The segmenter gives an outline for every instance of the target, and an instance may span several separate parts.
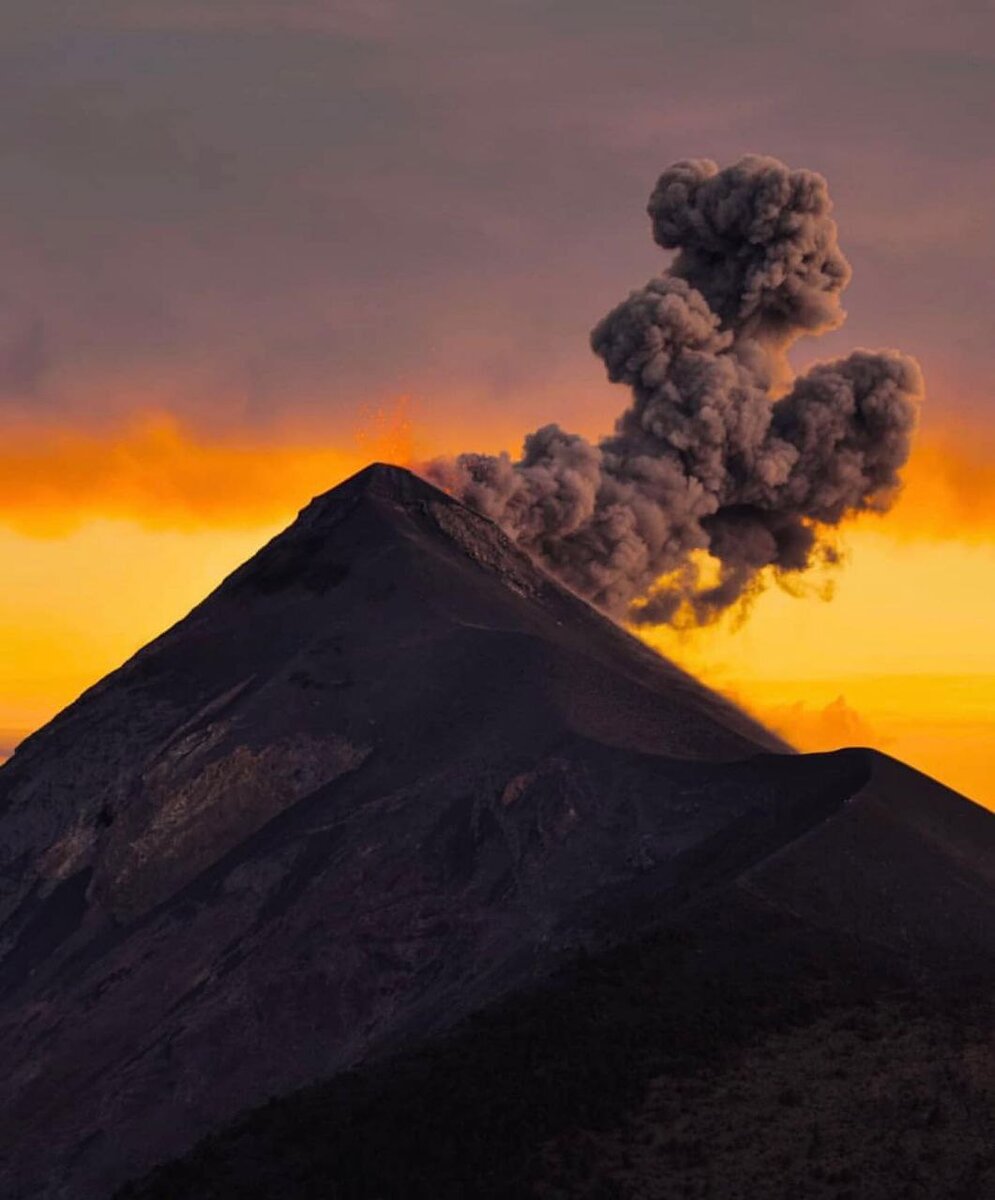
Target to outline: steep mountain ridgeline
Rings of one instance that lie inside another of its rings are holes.
[[[578,953],[624,942],[702,904],[759,905],[928,973],[986,969],[993,947],[993,819],[964,800],[867,750],[803,757],[548,577],[489,521],[400,468],[373,466],[319,499],[191,613],[27,741],[0,771],[0,1109],[5,1128],[0,1191],[13,1198],[95,1198],[229,1120],[245,1107],[436,1037],[468,1016],[546,978]]]

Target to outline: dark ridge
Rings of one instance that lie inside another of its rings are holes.
[[[303,511],[302,515],[308,513],[313,509],[320,509],[330,501],[348,500],[361,496],[374,496],[397,503],[410,504],[426,501],[440,502],[456,506],[459,502],[407,468],[380,462],[370,464],[329,491],[318,496]]]
[[[429,504],[462,507],[460,503],[405,468],[379,462],[371,464],[330,490],[314,498],[300,513],[292,526],[274,539],[224,582],[221,588],[229,594],[255,594],[271,596],[296,586],[319,597],[342,583],[349,574],[349,564],[341,561],[328,543],[336,527],[362,500],[379,500],[404,507],[425,509]]]
[[[479,1200],[653,1197],[719,1196],[726,1200],[780,1200],[789,1195],[822,1200],[888,1200],[915,1195],[981,1197],[995,1180],[992,1119],[981,1061],[969,1062],[964,1048],[984,1043],[991,1020],[991,998],[984,988],[958,978],[926,990],[910,984],[900,961],[854,956],[853,947],[770,909],[710,907],[638,941],[573,963],[547,983],[473,1017],[444,1039],[268,1103],[116,1195],[116,1200],[373,1200],[402,1196],[417,1200]],[[743,1061],[751,1053],[762,1060],[762,1071]]]
[[[928,976],[964,964],[990,979],[995,951],[995,821],[934,783],[868,752],[799,755],[545,574],[497,526],[405,469],[375,463],[322,497],[183,619],[40,731],[0,773],[0,956],[0,983],[19,984],[0,1006],[0,1195],[6,1200],[98,1200],[267,1099],[352,1071],[333,1102],[298,1122],[294,1105],[282,1110],[272,1158],[263,1136],[238,1143],[236,1189],[166,1188],[170,1200],[228,1197],[525,1197],[527,1164],[549,1138],[581,1136],[602,1098],[604,1121],[624,1122],[656,1072],[675,1071],[691,1045],[741,1047],[773,1027],[753,1019],[800,994],[778,971],[800,954],[830,979],[832,1004],[852,1005],[849,968],[834,957],[835,943],[879,973],[898,955]],[[681,922],[694,947],[627,952],[536,1001],[531,992],[575,954],[634,944],[667,921]],[[510,1022],[428,1052],[393,1085],[380,1065],[526,988]],[[741,1144],[764,1145],[747,1102],[726,1112],[755,1131]],[[584,1170],[545,1198],[587,1196]],[[799,1080],[824,1039],[820,1026],[800,1053]],[[953,1177],[929,1175],[933,1195],[958,1195]],[[789,1194],[823,1197],[802,1178]],[[742,1200],[722,1182],[712,1195]],[[614,1183],[603,1197],[635,1194]]]

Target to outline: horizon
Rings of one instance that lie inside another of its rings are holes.
[[[992,17],[955,5],[938,31],[929,6],[913,4],[900,32],[853,5],[786,16],[779,5],[676,5],[662,13],[630,0],[609,15],[589,5],[451,11],[445,4],[255,5],[240,14],[224,4],[166,7],[146,1],[136,6],[79,6],[70,13],[20,5],[0,19],[8,63],[6,154],[12,184],[0,220],[10,283],[0,320],[0,756],[182,615],[304,505],[371,457],[411,463],[467,451],[518,456],[525,433],[552,420],[592,440],[607,433],[625,398],[589,351],[587,335],[603,312],[669,261],[649,240],[645,204],[658,173],[672,161],[706,155],[725,165],[748,153],[769,154],[826,176],[853,279],[844,295],[847,324],[790,351],[794,372],[860,346],[898,346],[922,363],[927,392],[901,496],[891,512],[843,523],[841,565],[790,596],[775,582],[711,626],[640,631],[647,641],[807,750],[859,737],[995,809],[995,644],[987,616],[995,586],[995,447],[990,390],[992,228],[986,208],[995,174],[986,119],[992,103]]]
[[[730,647],[750,661],[750,656],[768,656],[764,628],[758,645],[743,633],[750,616],[732,612],[716,627],[650,629],[628,626],[628,631],[747,711],[803,752],[867,745],[906,762],[985,807],[995,810],[995,794],[986,789],[989,766],[995,766],[995,753],[987,744],[990,727],[986,702],[988,676],[966,677],[946,672],[908,674],[875,672],[842,674],[817,674],[806,680],[766,675],[754,658],[748,691],[720,656]],[[909,697],[910,688],[915,709],[926,708],[925,693],[935,689],[948,697],[943,718],[929,717],[930,727],[939,731],[936,743],[922,747],[923,725],[902,708],[888,708],[894,696]],[[150,633],[148,641],[181,619],[231,573],[271,539],[294,523],[273,527],[197,595],[180,602],[174,620]],[[302,501],[297,508],[302,512],[311,502],[374,467],[387,467],[411,473],[433,488],[438,487],[412,466],[375,458],[347,474],[333,486]],[[0,728],[0,766],[21,742],[47,722],[28,728]],[[950,763],[946,770],[947,754],[975,741],[990,754],[968,764]],[[107,669],[115,669],[145,644],[144,640]],[[869,725],[860,710],[879,713],[877,726]],[[779,624],[779,614],[764,612],[764,620]],[[780,602],[792,606],[797,598],[787,595]],[[857,699],[855,706],[846,700],[845,691]],[[967,786],[958,787],[958,777],[967,780]],[[79,696],[71,696],[64,707],[72,704]]]

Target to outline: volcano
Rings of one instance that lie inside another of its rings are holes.
[[[264,1100],[431,1043],[475,1014],[536,989],[584,956],[613,952],[676,921],[709,929],[717,914],[771,913],[797,930],[796,945],[827,937],[856,957],[915,978],[990,977],[995,961],[995,820],[975,804],[869,749],[800,756],[753,719],[653,652],[545,574],[491,522],[403,469],[375,464],[319,499],[185,618],[21,745],[0,772],[0,1049],[3,1140],[0,1193],[15,1200],[100,1197]]]

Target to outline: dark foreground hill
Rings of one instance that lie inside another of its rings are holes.
[[[746,1044],[763,1029],[789,1029],[798,996],[821,1021],[871,988],[985,988],[995,955],[995,820],[914,772],[868,751],[798,757],[746,716],[629,637],[545,576],[490,523],[402,470],[375,466],[322,498],[187,617],[24,744],[0,773],[0,1116],[2,1196],[96,1198],[255,1105],[366,1063],[331,1086],[331,1118],[281,1115],[242,1158],[251,1178],[209,1195],[415,1195],[368,1168],[397,1159],[389,1131],[405,1126],[423,1150],[455,1097],[505,1159],[540,1153],[569,1174],[589,1095],[583,1066],[626,1101],[602,1116],[605,1164],[635,1136],[686,1028],[690,1057]],[[629,961],[602,1005],[569,965],[583,951],[596,963]],[[482,1194],[492,1167],[449,1143],[466,1195]],[[282,1190],[272,1179],[289,1157],[311,1172],[310,1191]],[[561,1064],[580,1111],[542,1100]],[[525,1107],[474,1108],[496,1079],[496,1097],[519,1091]],[[485,1009],[499,1025],[431,1041]],[[572,1053],[533,1053],[535,1020]],[[743,1002],[712,1012],[699,996],[740,995]],[[316,1166],[313,1147],[324,1139],[340,1149]],[[526,1035],[515,1036],[515,1003],[526,1006]],[[609,1054],[615,1038],[630,1039],[628,1057]],[[299,1120],[308,1149],[285,1139]],[[198,1195],[191,1180],[160,1195]],[[427,1057],[383,1067],[425,1045]],[[533,990],[560,970],[552,992]],[[686,966],[667,956],[675,938]]]
[[[899,958],[861,955],[852,943],[734,892],[690,910],[648,935],[572,964],[540,988],[518,994],[415,1052],[370,1065],[263,1106],[196,1147],[190,1155],[123,1189],[117,1200],[367,1200],[380,1197],[443,1200],[533,1197],[537,1200],[676,1200],[680,1197],[713,1197],[717,1200],[891,1200],[916,1197],[986,1200],[995,1195],[995,1003],[988,979],[914,979]]]

